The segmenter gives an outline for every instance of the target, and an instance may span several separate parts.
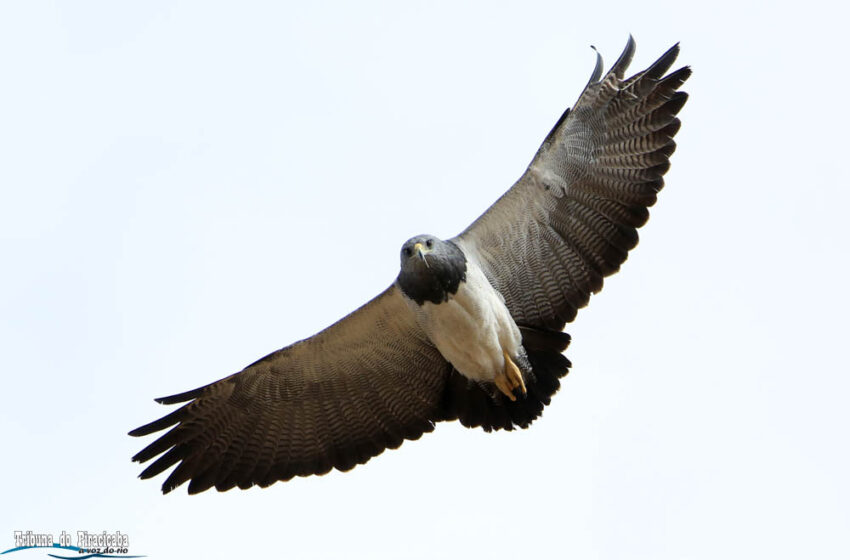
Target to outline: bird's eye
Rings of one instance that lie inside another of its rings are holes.
[[[412,250],[408,247],[404,247],[403,250],[403,254],[407,257],[411,256],[412,252]]]
[[[433,240],[429,239],[426,241],[426,245],[429,249],[433,247]]]

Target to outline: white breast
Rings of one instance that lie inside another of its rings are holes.
[[[409,302],[413,309],[421,326],[444,357],[462,374],[468,378],[480,381],[491,381],[504,370],[503,348],[510,356],[515,357],[520,353],[521,335],[507,308],[501,295],[494,289],[480,269],[471,262],[467,262],[466,282],[461,283],[456,294],[449,296],[448,301],[435,304],[427,301],[420,307],[414,302]]]

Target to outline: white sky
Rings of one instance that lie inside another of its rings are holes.
[[[825,3],[712,2],[693,12],[680,2],[527,2],[519,5],[410,2],[316,4],[175,2],[19,2],[0,3],[0,370],[3,379],[0,550],[12,547],[12,530],[128,533],[132,552],[154,558],[547,558],[846,558],[850,553],[847,333],[848,85],[845,36],[847,16]],[[140,482],[130,457],[147,442],[124,434],[168,411],[151,398],[190,389],[238,370],[264,354],[318,331],[376,294],[395,278],[399,244],[415,233],[454,236],[516,180],[562,110],[574,102],[594,66],[594,43],[611,64],[632,32],[639,44],[632,70],[642,69],[677,40],[682,44],[681,62],[694,68],[668,183],[631,259],[569,328],[574,368],[543,418],[525,432],[489,434],[451,424],[353,470],[245,491],[159,494],[162,478]],[[14,558],[46,558],[44,551],[27,551]]]

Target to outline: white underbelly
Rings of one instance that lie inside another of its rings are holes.
[[[502,299],[477,266],[468,262],[466,282],[461,283],[457,292],[446,301],[436,304],[427,301],[417,311],[418,321],[442,355],[462,374],[468,378],[479,381],[493,381],[504,369],[505,364],[503,350],[514,358],[521,353],[521,335]]]

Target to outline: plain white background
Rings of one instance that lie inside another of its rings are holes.
[[[13,530],[128,533],[131,552],[156,558],[271,556],[291,558],[846,558],[849,554],[847,315],[848,124],[845,14],[818,3],[718,2],[690,7],[679,2],[370,3],[28,2],[0,4],[0,370],[3,380],[0,549],[11,548]],[[489,434],[450,424],[348,473],[300,479],[261,490],[160,495],[162,479],[140,482],[130,457],[146,443],[125,432],[170,410],[151,401],[228,375],[273,350],[318,331],[378,293],[396,277],[399,244],[415,233],[453,236],[488,207],[521,173],[561,111],[576,100],[594,65],[593,44],[613,63],[631,32],[639,44],[632,70],[640,70],[678,40],[682,63],[694,67],[672,170],[637,250],[571,326],[573,369],[553,403],[529,431]],[[27,551],[15,557],[44,558],[45,551]]]

